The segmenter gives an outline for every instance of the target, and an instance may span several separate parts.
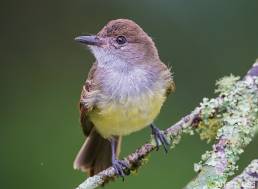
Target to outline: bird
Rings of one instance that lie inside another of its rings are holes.
[[[162,145],[167,152],[169,143],[166,138],[163,131],[154,125],[154,120],[160,112],[161,108],[167,97],[171,92],[175,91],[175,83],[173,79],[171,69],[160,60],[158,51],[152,38],[137,24],[133,21],[128,19],[117,19],[109,21],[96,35],[84,35],[76,37],[74,40],[89,48],[95,58],[82,89],[79,103],[80,119],[82,130],[86,138],[75,159],[73,165],[74,169],[80,170],[87,173],[91,176],[95,175],[105,169],[112,166],[118,176],[125,177],[124,169],[128,168],[128,164],[123,160],[119,159],[120,150],[122,137],[125,136],[149,126],[151,130],[157,145],[157,150],[159,145]]]

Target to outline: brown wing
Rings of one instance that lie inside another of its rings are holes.
[[[88,77],[83,87],[81,94],[79,107],[80,109],[80,120],[83,131],[86,137],[87,136],[90,134],[90,133],[94,125],[93,124],[89,119],[88,117],[88,113],[93,109],[92,105],[86,105],[85,102],[86,101],[88,100],[89,96],[88,94],[92,92],[94,89],[93,84],[94,86],[93,77],[94,73],[96,70],[96,63],[94,63],[89,72]]]

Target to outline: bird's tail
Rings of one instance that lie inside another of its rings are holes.
[[[111,144],[109,140],[105,139],[94,129],[93,128],[90,134],[85,141],[74,161],[74,169],[78,169],[84,172],[88,172],[90,176],[92,176],[105,169],[111,166],[112,164],[112,155]],[[118,156],[120,151],[121,137],[117,137],[116,140],[116,144],[115,151],[117,158]]]

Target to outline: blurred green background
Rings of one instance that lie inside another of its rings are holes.
[[[0,110],[0,187],[8,189],[24,188],[29,189],[44,189],[48,188],[63,189],[72,189],[85,179],[85,175],[72,169],[72,162],[84,139],[79,124],[78,101],[82,85],[94,57],[81,46],[73,41],[74,37],[81,34],[95,33],[111,19],[120,18],[130,18],[137,22],[155,40],[162,60],[173,67],[177,89],[176,93],[170,96],[155,123],[162,128],[167,127],[192,110],[205,97],[214,97],[214,81],[225,75],[233,74],[243,76],[258,56],[258,0],[252,0],[197,0],[193,1],[179,0],[165,0],[161,1],[149,0],[137,0],[124,1],[120,0],[100,1],[74,0],[76,1],[46,0],[42,1],[36,0],[2,0],[0,10],[1,19],[0,40],[1,47],[0,74],[1,97]],[[162,151],[152,153],[146,166],[142,167],[137,175],[127,177],[124,183],[120,180],[107,185],[106,189],[157,188],[182,188],[195,174],[193,170],[193,163],[199,161],[202,153],[212,148],[196,136],[186,136],[178,146],[167,155]],[[150,130],[147,129],[124,138],[123,144],[122,157],[134,151],[138,147],[149,139]],[[239,161],[241,169],[253,159],[258,157],[258,142],[257,138],[250,144]]]

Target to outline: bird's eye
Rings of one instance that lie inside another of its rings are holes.
[[[119,36],[116,38],[116,42],[120,45],[125,44],[127,41],[125,37],[123,36]]]

